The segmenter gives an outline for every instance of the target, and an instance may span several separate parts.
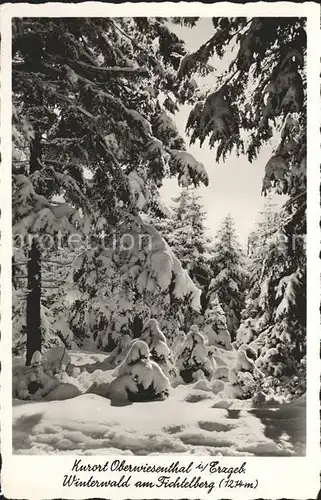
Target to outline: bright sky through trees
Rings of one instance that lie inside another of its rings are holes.
[[[206,141],[201,149],[197,143],[188,147],[188,151],[199,161],[203,163],[209,177],[209,187],[202,186],[198,189],[198,193],[202,198],[202,202],[207,215],[206,225],[210,235],[215,236],[222,220],[229,212],[235,221],[236,230],[243,245],[246,245],[248,234],[252,231],[266,200],[261,194],[261,189],[265,166],[271,155],[274,145],[278,143],[277,139],[263,148],[257,159],[250,163],[245,155],[237,157],[235,153],[230,154],[225,162],[215,163],[215,149],[210,149]],[[211,18],[201,18],[196,27],[192,29],[171,23],[170,27],[179,37],[185,41],[188,50],[192,52],[198,49],[200,45],[209,39],[213,33]],[[179,195],[180,189],[175,179],[165,179],[160,193],[168,206],[172,205],[171,198]],[[181,135],[186,138],[187,145],[189,141],[185,133],[185,126],[192,106],[185,105],[181,107],[174,117],[175,122]],[[204,85],[209,88],[214,88],[216,74],[220,74],[230,62],[224,57],[222,61],[216,58],[211,61],[216,70],[204,79]],[[284,196],[274,195],[273,201],[278,209],[284,201]],[[236,47],[230,49],[235,53]]]

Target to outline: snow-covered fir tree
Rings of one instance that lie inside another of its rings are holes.
[[[209,380],[211,379],[214,371],[215,365],[211,352],[207,346],[205,338],[199,330],[198,325],[192,325],[185,339],[180,348],[176,362],[179,373],[184,382],[189,383],[198,379],[199,376],[204,376]]]
[[[275,367],[278,374],[293,374],[298,372],[301,378],[305,378],[306,312],[306,260],[304,244],[306,229],[306,42],[305,18],[282,19],[244,18],[213,18],[214,36],[197,51],[184,57],[180,65],[179,74],[182,80],[186,80],[199,71],[200,60],[204,66],[212,55],[225,56],[232,38],[237,37],[239,48],[226,73],[220,76],[216,89],[196,104],[190,114],[187,125],[192,144],[199,139],[201,146],[208,137],[210,147],[216,147],[217,160],[225,159],[233,150],[246,155],[250,162],[257,157],[262,147],[272,138],[276,138],[278,144],[266,165],[261,194],[266,195],[270,192],[286,195],[288,199],[283,206],[278,229],[271,243],[268,257],[262,269],[260,299],[269,317],[265,339],[265,347],[274,349],[269,355],[270,362],[262,365]],[[277,127],[281,128],[280,139],[276,131]]]
[[[271,383],[272,387],[292,392],[291,378],[299,376],[301,383],[299,387],[293,388],[293,396],[301,395],[305,388],[306,352],[305,324],[306,320],[305,305],[305,297],[306,277],[303,269],[294,262],[289,267],[287,260],[287,255],[273,239],[265,263],[268,267],[260,284],[260,292],[258,297],[261,310],[265,309],[266,313],[259,318],[256,327],[260,333],[256,341],[259,349],[259,356],[257,360],[257,366],[268,376],[272,377]],[[282,274],[286,268],[286,275]],[[298,308],[301,314],[298,314]]]
[[[257,353],[257,366],[270,380],[271,389],[299,395],[304,391],[305,369],[305,340],[304,315],[295,320],[296,308],[304,312],[305,282],[305,274],[298,268],[292,268],[294,272],[279,279],[280,271],[286,267],[290,272],[293,263],[288,260],[288,242],[279,228],[283,224],[284,210],[279,214],[274,212],[269,200],[262,215],[262,220],[258,223],[255,233],[252,233],[252,241],[256,241],[255,245],[251,244],[250,267],[251,275],[250,286],[242,321],[237,334],[237,344],[247,343],[253,346]],[[302,379],[302,383],[293,387],[291,379],[298,376]],[[302,247],[302,241],[298,243]]]
[[[75,345],[72,332],[69,328],[68,324],[69,320],[69,309],[68,304],[72,304],[72,300],[68,297],[73,286],[70,280],[70,275],[71,263],[68,259],[72,253],[65,249],[58,249],[42,245],[41,274],[41,290],[42,294],[40,304],[40,314],[41,326],[40,330],[41,342],[44,348],[48,348],[53,346],[64,345],[70,348]],[[22,248],[14,247],[13,272],[13,342],[12,346],[14,354],[18,355],[25,351],[26,347],[27,333],[27,310],[28,278],[27,274],[28,266],[28,249],[29,245],[25,244]]]
[[[206,233],[206,228],[205,224],[206,214],[202,206],[200,197],[195,189],[184,188],[177,198],[172,198],[175,204],[172,208],[172,217],[166,220],[167,228],[162,225],[160,231],[164,230],[164,235],[175,254],[181,262],[184,269],[188,270],[189,274],[197,286],[203,289],[207,285],[210,278],[209,256],[211,239]]]
[[[227,328],[232,338],[234,339],[240,320],[240,315],[241,311],[244,307],[245,293],[247,285],[247,271],[245,265],[245,255],[237,239],[233,218],[229,215],[223,221],[221,227],[216,236],[214,244],[214,250],[211,257],[211,265],[214,276],[210,284],[208,292],[208,299],[211,300],[217,297],[222,307],[226,317]]]
[[[141,335],[140,339],[146,342],[149,348],[152,360],[159,364],[159,365],[168,378],[171,379],[175,378],[177,374],[175,368],[174,359],[171,350],[168,345],[167,340],[164,335],[161,331],[158,324],[157,320],[153,319],[149,319],[144,326]]]
[[[240,347],[243,344],[248,344],[253,341],[264,329],[268,322],[269,315],[269,311],[265,309],[264,304],[260,302],[261,280],[262,272],[264,272],[264,263],[269,250],[269,245],[273,236],[277,232],[280,219],[279,213],[275,210],[277,204],[273,203],[271,195],[269,195],[264,205],[263,211],[259,215],[259,220],[256,225],[254,230],[250,233],[248,240],[248,268],[249,272],[248,289],[244,309],[241,313],[241,323],[237,332],[236,339],[236,346]]]
[[[135,340],[132,344],[130,349],[124,360],[115,372],[116,377],[111,383],[108,389],[108,397],[113,401],[121,400],[138,401],[149,401],[157,399],[164,399],[169,396],[170,384],[168,379],[157,363],[152,360],[148,346],[143,340]]]
[[[147,232],[139,213],[160,210],[158,190],[165,175],[175,176],[183,186],[209,182],[204,167],[186,152],[184,144],[166,113],[166,105],[159,96],[170,92],[172,101],[192,101],[196,86],[194,81],[175,83],[174,77],[179,65],[179,59],[186,53],[183,42],[167,28],[165,20],[153,18],[65,18],[39,19],[34,23],[27,19],[14,18],[13,27],[13,127],[14,147],[13,178],[14,182],[13,219],[16,234],[34,233],[44,230],[51,235],[60,230],[67,236],[78,231],[83,238],[96,234],[96,247],[103,225],[108,241],[116,230],[122,237],[125,232],[135,236]],[[138,251],[136,245],[133,252],[126,250],[127,264],[118,248],[119,261],[130,270],[133,282],[139,276],[139,282],[131,290],[131,296],[144,289],[150,294],[163,294],[165,302],[171,296],[178,300],[182,298],[197,308],[196,289],[174,260],[158,232],[151,235],[158,251]],[[82,258],[88,258],[88,280],[89,298],[100,304],[109,300],[111,296],[91,286],[94,263],[89,245]],[[73,331],[87,330],[86,323],[92,313],[83,309],[83,304],[79,301],[74,307],[71,324]],[[114,256],[101,252],[100,271]],[[128,290],[128,280],[124,279],[124,291],[118,283],[120,303]],[[126,307],[121,306],[118,312],[117,327],[122,325],[121,317]],[[167,272],[160,276],[160,261],[167,264]],[[163,293],[171,287],[171,295]]]
[[[249,234],[248,240],[249,273],[250,273],[249,289],[251,289],[251,284],[254,283],[260,279],[260,274],[265,257],[268,250],[269,241],[277,230],[280,222],[280,217],[279,213],[276,209],[276,203],[273,202],[271,194],[268,194],[263,209],[259,214],[259,219],[254,230]]]
[[[172,213],[168,217],[162,218],[158,218],[154,221],[156,226],[182,264],[183,268],[187,270],[189,275],[195,284],[201,291],[201,307],[200,314],[190,310],[182,311],[184,316],[184,322],[180,325],[186,332],[194,322],[201,326],[203,322],[203,318],[207,303],[206,298],[208,289],[212,275],[212,270],[210,266],[210,259],[212,247],[212,239],[207,233],[207,229],[205,225],[206,214],[201,203],[201,197],[197,194],[197,190],[192,188],[183,188],[179,196],[173,199]]]
[[[111,241],[104,249],[80,256],[75,264],[75,279],[82,294],[81,299],[75,303],[72,311],[71,326],[77,337],[92,339],[95,345],[109,351],[114,349],[121,335],[137,336],[133,330],[134,321],[138,316],[143,323],[151,317],[155,318],[167,339],[172,340],[184,321],[184,311],[196,314],[200,307],[200,291],[192,281],[188,274],[154,226],[145,222],[139,217],[130,217],[127,224],[121,230],[121,234],[130,235],[133,247],[119,251],[113,249]],[[145,234],[145,239],[140,238]]]
[[[203,327],[203,333],[206,338],[209,345],[213,345],[228,350],[232,350],[231,337],[229,331],[228,332],[226,317],[224,312],[217,296],[212,299],[207,308],[205,313]]]

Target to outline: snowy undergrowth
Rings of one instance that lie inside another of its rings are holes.
[[[278,409],[270,408],[250,409],[250,402],[223,398],[213,391],[213,382],[200,380],[192,384],[181,385],[171,389],[169,397],[165,400],[146,403],[134,403],[123,406],[113,406],[110,400],[95,394],[83,394],[75,398],[62,401],[40,402],[24,402],[15,400],[13,410],[14,444],[14,452],[18,454],[122,454],[126,455],[167,454],[180,454],[245,456],[258,455],[262,456],[299,455],[304,453],[304,403],[284,405]],[[100,366],[107,366],[107,358],[105,354],[98,353],[70,352],[71,362],[81,368],[85,368],[77,379],[78,385],[84,393],[92,383],[109,383],[112,379],[112,370],[100,370]],[[227,360],[232,363],[232,357],[230,352]]]
[[[66,372],[62,373],[59,378],[61,383],[70,384],[76,387],[80,393],[84,393],[94,384],[98,385],[106,383],[110,383],[113,379],[113,368],[110,364],[109,360],[109,356],[104,353],[87,351],[68,351],[70,358],[70,364],[76,368],[75,373]],[[16,357],[13,360],[13,373],[21,373],[24,369],[24,358]]]

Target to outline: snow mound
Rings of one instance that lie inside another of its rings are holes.
[[[148,405],[148,412],[144,404],[134,403],[130,406],[112,406],[111,401],[94,394],[85,394],[69,400],[23,404],[13,407],[13,448],[15,454],[81,454],[85,455],[104,454],[144,455],[155,454],[181,454],[243,456],[286,456],[301,455],[305,454],[303,436],[304,418],[302,418],[301,407],[292,406],[282,413],[282,407],[277,411],[269,410],[268,423],[263,409],[258,415],[254,411],[226,409],[226,405],[222,399],[219,407],[213,408],[215,396],[206,391],[207,398],[190,398],[190,402],[186,401],[187,395],[203,393],[188,386],[180,386],[164,401],[156,401]],[[291,414],[291,422],[290,431],[286,427],[286,421]]]
[[[106,364],[109,355],[98,353],[69,352],[72,367],[79,372],[71,385],[72,376],[63,370],[60,375],[64,382],[56,379],[57,384],[51,393],[36,402],[14,400],[13,413],[13,446],[15,454],[34,454],[129,455],[174,455],[187,454],[215,456],[303,456],[305,452],[305,396],[288,404],[281,404],[267,397],[257,401],[236,399],[243,390],[230,382],[218,379],[207,380],[202,370],[194,371],[194,381],[188,384],[177,382],[176,388],[172,387],[167,398],[163,400],[155,399],[147,405],[139,402],[128,401],[128,393],[124,394],[124,401],[119,401],[119,390],[123,385],[123,379],[118,387],[112,370],[96,370],[97,366]],[[125,374],[128,383],[136,391],[138,379],[147,385],[146,372],[137,353],[148,354],[148,348],[139,344],[129,358],[135,360],[130,374]],[[236,352],[226,351],[228,366],[217,367],[230,373],[235,368]],[[22,365],[22,360],[17,360],[14,369],[14,376],[33,370]],[[118,401],[107,399],[115,387]],[[88,392],[77,396],[77,389]],[[247,378],[250,372],[240,372]],[[161,370],[155,362],[156,370]],[[222,355],[219,349],[216,354]]]

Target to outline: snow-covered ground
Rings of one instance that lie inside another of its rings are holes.
[[[277,408],[251,409],[248,401],[222,400],[199,382],[188,385],[181,385],[171,389],[170,395],[166,400],[146,403],[134,403],[123,406],[113,406],[110,400],[95,394],[83,394],[75,398],[62,401],[38,402],[24,402],[14,399],[13,416],[13,441],[14,453],[23,454],[111,454],[138,455],[157,454],[236,455],[280,456],[303,455],[305,451],[304,437],[305,433],[305,403],[304,399],[295,404],[287,404]],[[97,353],[71,352],[72,363],[86,369],[79,377],[85,391],[95,380],[107,383],[112,380],[112,370],[106,370],[108,366],[106,354]]]

